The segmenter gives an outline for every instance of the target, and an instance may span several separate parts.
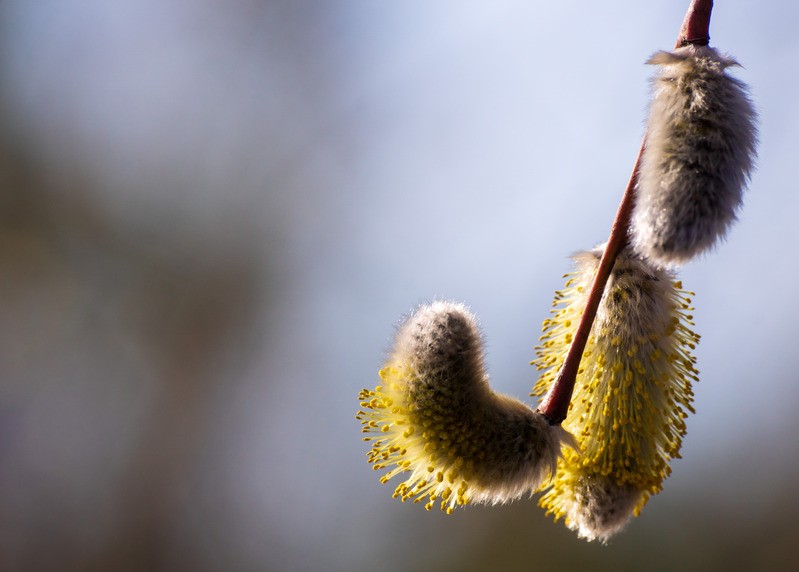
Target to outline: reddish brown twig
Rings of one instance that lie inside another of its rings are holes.
[[[629,224],[634,201],[635,189],[640,161],[644,147],[643,143],[612,226],[611,232],[586,301],[586,305],[563,364],[550,390],[539,405],[538,410],[548,418],[551,424],[560,424],[566,416],[576,380],[581,359],[608,279],[617,257],[626,244]]]
[[[634,203],[639,166],[646,142],[644,137],[631,175],[613,223],[607,243],[586,301],[586,305],[563,364],[552,386],[539,405],[538,411],[547,417],[551,424],[560,424],[566,417],[583,353],[591,331],[592,326],[608,280],[618,255],[627,244],[630,219]],[[682,24],[675,48],[690,44],[707,45],[709,38],[709,23],[713,4],[712,0],[692,0]]]
[[[709,28],[712,8],[713,4],[712,0],[692,0],[684,19],[675,47],[680,47],[688,44],[707,45],[710,39],[709,34]]]

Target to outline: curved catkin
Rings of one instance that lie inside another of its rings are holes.
[[[560,426],[552,427],[544,417],[517,399],[494,393],[490,388],[483,360],[483,344],[475,317],[462,304],[438,301],[421,307],[399,328],[392,355],[380,373],[383,383],[372,390],[363,390],[359,396],[362,409],[357,415],[371,445],[368,460],[375,470],[390,469],[380,480],[384,483],[397,474],[410,473],[406,480],[397,486],[394,496],[403,500],[428,501],[425,506],[430,510],[439,499],[442,511],[451,512],[456,506],[474,502],[501,503],[534,491],[544,479],[554,473],[562,442],[569,442],[570,438]]]
[[[678,457],[688,412],[693,412],[691,383],[697,379],[692,352],[699,337],[691,331],[690,300],[672,274],[635,255],[627,248],[617,258],[603,296],[582,358],[564,428],[576,437],[578,450],[565,449],[551,485],[539,502],[556,520],[561,518],[584,538],[606,540],[621,529],[631,516],[640,512],[650,496],[659,492],[670,471],[669,461]],[[551,317],[545,321],[535,364],[542,372],[532,394],[543,395],[551,387],[566,356],[603,251],[602,247],[575,255],[577,269],[567,277],[566,289],[557,292]]]
[[[727,74],[727,67],[739,65],[734,60],[719,54],[713,47],[689,45],[671,52],[658,52],[647,62],[660,66],[659,73],[653,80],[653,92],[647,128],[647,139],[639,175],[636,204],[631,227],[633,248],[640,254],[663,266],[673,266],[685,263],[713,246],[726,234],[742,204],[743,192],[753,168],[757,141],[756,114],[743,82]]]

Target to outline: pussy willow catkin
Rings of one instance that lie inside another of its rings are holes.
[[[551,486],[541,498],[540,504],[557,519],[564,518],[567,525],[589,540],[605,540],[623,528],[630,517],[641,510],[650,496],[661,490],[663,480],[670,472],[669,461],[679,455],[687,412],[693,411],[691,383],[697,379],[692,351],[699,337],[691,331],[690,300],[670,273],[656,267],[625,249],[616,261],[602,299],[581,363],[572,400],[563,427],[577,438],[578,449],[565,449]],[[602,248],[574,256],[578,267],[568,278],[565,289],[557,293],[551,317],[544,321],[541,341],[534,364],[543,371],[532,393],[540,396],[550,388],[564,360],[586,302],[587,295],[602,253]]]
[[[672,266],[686,262],[715,245],[724,236],[736,218],[754,163],[757,139],[756,114],[744,83],[728,74],[726,69],[739,64],[710,47],[690,45],[670,52],[658,52],[647,62],[659,66],[659,72],[653,80],[653,92],[648,121],[646,147],[643,154],[632,226],[632,244],[637,252],[659,265]]]
[[[409,473],[405,481],[398,485],[393,496],[402,500],[427,501],[425,505],[430,510],[438,500],[443,511],[450,512],[457,506],[471,503],[501,503],[535,491],[544,479],[554,473],[562,442],[571,439],[560,426],[551,427],[544,417],[516,399],[495,393],[490,388],[483,358],[483,344],[475,317],[462,304],[439,301],[421,307],[399,327],[392,353],[380,374],[383,383],[372,390],[363,390],[360,395],[362,409],[357,415],[372,446],[367,458],[375,470],[389,469],[381,479],[384,483],[397,474]]]

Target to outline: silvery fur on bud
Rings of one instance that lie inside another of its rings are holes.
[[[653,82],[653,97],[650,108],[645,149],[639,174],[636,204],[631,225],[633,246],[637,252],[659,265],[672,267],[686,262],[709,249],[724,237],[737,216],[754,163],[757,143],[756,113],[748,95],[748,89],[743,82],[727,74],[727,68],[738,65],[736,61],[720,54],[712,47],[689,45],[670,52],[657,52],[647,62],[661,67]]]

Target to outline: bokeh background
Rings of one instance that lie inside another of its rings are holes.
[[[760,159],[740,221],[722,247],[681,273],[695,296],[701,377],[683,451],[665,488],[626,531],[606,546],[584,543],[528,500],[503,507],[471,507],[450,517],[395,502],[367,464],[355,414],[358,389],[374,385],[397,320],[419,303],[439,297],[463,300],[479,315],[488,341],[488,362],[496,390],[524,398],[536,380],[533,347],[571,253],[604,241],[641,141],[651,70],[642,63],[654,50],[672,47],[688,0],[579,2],[495,1],[1,0],[0,10],[0,570],[16,571],[575,570],[789,570],[799,554],[799,490],[797,304],[797,76],[799,3],[788,1],[716,2],[711,43],[737,56],[761,114]]]

